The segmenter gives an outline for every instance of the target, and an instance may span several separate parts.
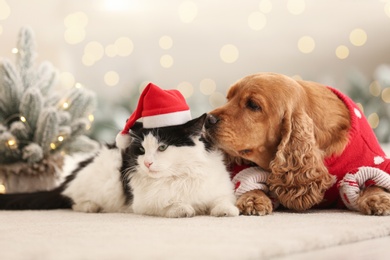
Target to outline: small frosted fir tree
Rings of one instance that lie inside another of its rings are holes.
[[[16,62],[14,66],[8,59],[0,59],[0,188],[9,192],[23,192],[49,189],[56,185],[63,165],[64,153],[87,152],[97,148],[98,144],[84,135],[90,127],[93,119],[92,113],[96,106],[96,98],[94,93],[83,88],[74,88],[64,95],[51,91],[56,82],[57,72],[49,62],[44,62],[37,68],[33,66],[36,55],[34,37],[31,28],[21,28],[17,45]]]

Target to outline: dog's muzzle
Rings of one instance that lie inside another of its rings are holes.
[[[220,119],[217,117],[211,114],[208,114],[205,122],[205,128],[208,129],[213,127],[218,123]]]

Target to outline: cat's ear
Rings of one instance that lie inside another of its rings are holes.
[[[204,125],[205,121],[207,117],[207,113],[204,113],[204,114],[197,118],[193,119],[185,124],[186,129],[188,129],[192,132],[201,132],[202,129]]]

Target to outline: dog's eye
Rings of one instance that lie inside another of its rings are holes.
[[[246,107],[253,111],[261,111],[261,105],[260,107],[257,103],[250,99],[248,99],[246,103]]]

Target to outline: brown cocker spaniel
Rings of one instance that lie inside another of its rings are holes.
[[[390,215],[390,194],[388,190],[390,162],[380,147],[372,130],[361,112],[351,100],[336,90],[318,83],[293,79],[284,75],[272,73],[259,73],[242,78],[229,89],[226,104],[210,112],[205,124],[207,137],[232,158],[239,158],[253,163],[270,172],[267,183],[271,194],[286,208],[301,211],[317,206],[326,207],[346,206],[366,214],[383,215]],[[269,194],[259,190],[251,190],[238,197],[237,204],[242,214],[253,215],[265,215],[273,211]]]

